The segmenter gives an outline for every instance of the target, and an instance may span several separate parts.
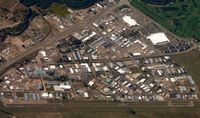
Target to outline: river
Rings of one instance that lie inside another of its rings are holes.
[[[52,3],[66,4],[64,5],[70,8],[77,9],[79,9],[86,8],[101,0],[20,0],[21,3],[28,7],[32,6],[34,5],[43,9],[49,8]],[[19,35],[25,31],[28,27],[30,22],[37,14],[33,13],[34,12],[30,9],[29,9],[24,19],[20,24],[16,26],[3,29],[0,29],[0,42],[4,41],[8,36],[15,36]]]
[[[101,0],[20,0],[21,3],[27,6],[30,6],[35,5],[42,8],[47,8],[53,3],[66,4],[64,5],[70,8],[76,9],[80,9],[88,7],[97,2]]]

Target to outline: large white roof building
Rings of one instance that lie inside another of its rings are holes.
[[[135,20],[130,17],[132,16],[125,16],[122,18],[124,22],[125,22],[131,27],[132,26],[139,25]]]
[[[165,43],[170,42],[170,41],[166,35],[162,32],[158,32],[160,33],[155,33],[148,36],[147,39],[150,39],[153,44],[156,45],[162,44]]]

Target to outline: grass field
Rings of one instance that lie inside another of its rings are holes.
[[[73,107],[72,110],[61,108],[35,108],[30,107],[24,108],[6,108],[6,110],[13,111],[13,112],[17,117],[18,118],[189,118],[187,117],[194,118],[199,118],[200,116],[200,111],[199,107],[180,107],[175,108],[169,107],[154,107],[146,106],[148,107],[143,106],[139,107],[134,107],[132,108],[135,113],[133,114],[127,109],[126,108],[112,109],[95,109],[95,105],[93,109],[87,109],[87,106],[84,110],[83,107],[74,109]],[[2,113],[0,112],[0,114],[4,114]],[[3,115],[1,115],[3,116],[7,117]]]
[[[67,6],[66,8],[63,4],[53,4],[53,6],[52,4],[50,8],[49,8],[51,12],[55,14],[63,17],[69,14],[68,10]]]
[[[160,24],[176,34],[182,37],[189,38],[195,38],[199,40],[200,42],[200,4],[199,0],[175,0],[177,1],[173,3],[166,6],[159,6],[147,4],[138,0],[130,0],[132,5],[146,14],[152,18]]]
[[[185,67],[188,72],[189,70],[189,72],[192,76],[194,79],[194,80],[199,88],[200,88],[200,52],[195,50],[187,53],[186,53],[178,55],[172,56],[172,57],[175,61],[176,62]]]

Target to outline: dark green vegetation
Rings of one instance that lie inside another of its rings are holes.
[[[198,0],[177,0],[174,2],[165,6],[153,5],[148,4],[140,1],[141,0],[130,0],[132,5],[143,12],[147,15],[151,17],[155,20],[160,24],[176,34],[182,37],[189,38],[195,38],[199,40],[200,42],[200,1]]]
[[[61,4],[53,4],[53,6],[52,4],[50,8],[49,8],[52,13],[62,16],[62,17],[68,15],[69,14],[68,9],[68,8]]]
[[[85,8],[101,0],[20,0],[20,2],[27,6],[30,6],[35,5],[42,8],[48,8],[53,3],[63,4],[68,7],[77,9],[84,8]]]
[[[178,55],[172,56],[176,63],[177,61],[178,63],[186,68],[192,76],[198,87],[200,88],[200,52],[199,52],[195,50],[194,51]]]
[[[165,5],[175,1],[176,0],[140,0],[142,1],[150,4],[161,5]]]

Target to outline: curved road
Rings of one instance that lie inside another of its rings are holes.
[[[43,48],[48,46],[49,45],[62,39],[65,38],[71,34],[86,27],[94,22],[94,21],[99,19],[105,16],[118,7],[124,4],[126,4],[133,8],[129,3],[127,0],[122,0],[120,1],[112,7],[108,9],[105,10],[107,11],[103,11],[88,19],[84,21],[80,22],[75,25],[72,26],[68,28],[68,30],[62,32],[57,34],[57,35],[52,36],[48,36],[40,43],[35,46],[32,47],[25,51],[26,52],[21,53],[14,58],[10,60],[6,63],[0,66],[0,75],[1,75],[8,69],[13,65],[21,61],[22,61],[31,55],[35,53],[39,50]],[[173,55],[188,52],[192,50],[197,48],[198,47],[198,43],[191,48],[185,51],[181,52],[174,53],[170,54],[158,54],[153,56],[149,56],[139,57],[141,58],[156,57],[158,56]],[[152,19],[149,20],[153,21]]]
[[[21,53],[14,58],[10,60],[6,63],[0,66],[0,75],[1,75],[8,69],[13,65],[23,60],[32,54],[37,52],[39,50],[45,47],[46,47],[51,44],[68,36],[76,31],[77,31],[85,27],[86,27],[92,23],[96,20],[97,20],[105,16],[110,13],[110,12],[123,4],[127,4],[127,1],[123,1],[125,0],[121,1],[112,7],[109,8],[105,11],[99,12],[101,13],[94,15],[96,16],[92,17],[85,21],[77,23],[77,24],[72,26],[68,28],[68,30],[62,32],[57,34],[57,35],[52,36],[48,36],[40,43],[35,46],[34,46],[30,48],[24,52]]]

